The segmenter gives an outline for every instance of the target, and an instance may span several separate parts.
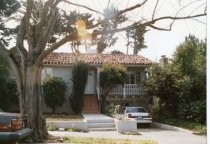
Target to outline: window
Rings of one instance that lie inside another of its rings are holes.
[[[139,72],[128,72],[126,79],[126,83],[129,84],[140,84],[141,80],[141,73]]]

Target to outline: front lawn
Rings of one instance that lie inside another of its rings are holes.
[[[49,115],[45,115],[47,121],[61,121],[59,120],[68,121],[82,121],[84,119],[82,115],[69,115],[55,114],[47,114]]]
[[[194,132],[194,134],[202,135],[206,135],[207,131],[206,125],[201,124],[199,123],[187,121],[179,119],[169,118],[163,118],[163,120],[159,121],[157,122],[159,122],[170,125],[179,127],[184,128],[190,130]]]
[[[69,138],[65,138],[65,143],[76,144],[84,144],[82,143],[87,144],[157,144],[157,142],[152,140],[136,140],[120,139],[116,139],[100,138],[92,138],[76,137],[67,137]]]

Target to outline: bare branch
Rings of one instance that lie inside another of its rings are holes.
[[[43,51],[49,39],[52,32],[54,26],[57,20],[58,12],[59,11],[55,8],[51,10],[50,18],[46,27],[44,31],[39,39],[38,43],[35,50],[38,54],[42,52],[40,51]]]
[[[92,25],[86,28],[89,29],[90,29],[98,26],[104,22],[114,18],[120,15],[122,15],[122,14],[135,9],[140,7],[145,4],[148,0],[144,0],[141,4],[137,4],[131,7],[127,8],[123,10],[118,11],[118,12],[111,16],[107,18],[105,18],[94,25]]]
[[[155,6],[154,11],[153,9],[152,19],[153,21],[155,13],[159,2],[159,0],[157,0]]]
[[[71,33],[63,38],[57,42],[51,45],[50,48],[49,48],[43,52],[41,54],[39,57],[37,62],[38,62],[42,61],[45,57],[53,51],[61,46],[66,43],[70,41],[78,39],[77,38],[77,32],[75,31]]]
[[[17,35],[17,40],[15,41],[17,41],[16,45],[17,49],[19,49],[25,57],[27,56],[27,52],[25,48],[24,47],[23,43],[25,34],[26,33],[25,24],[25,17],[23,17],[21,21]]]
[[[155,19],[147,22],[143,24],[143,25],[147,26],[155,23],[158,21],[163,20],[179,20],[186,19],[190,19],[203,16],[206,16],[206,13],[202,13],[204,14],[201,14],[189,16],[178,17],[166,16],[158,18]]]
[[[104,14],[99,11],[93,9],[83,5],[70,2],[67,0],[62,0],[65,2],[69,4],[81,7],[91,11],[95,12],[104,16]]]
[[[27,39],[29,50],[29,54],[31,49],[32,50],[33,49],[32,45],[31,32],[31,28],[30,21],[32,10],[32,5],[33,1],[31,0],[27,0],[27,5],[26,9],[27,7],[25,17],[25,21],[26,25],[25,23],[26,29]]]
[[[47,24],[47,18],[48,12],[50,8],[55,8],[60,1],[61,3],[61,0],[55,0],[57,1],[53,0],[48,0],[44,5],[42,9],[41,7],[41,13],[40,11],[41,15],[40,13],[40,18],[39,22],[36,27],[36,32],[37,36],[39,34],[41,35],[44,31],[45,24],[46,26]]]

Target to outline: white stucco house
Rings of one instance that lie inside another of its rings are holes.
[[[100,78],[99,75],[102,64],[109,62],[121,64],[127,67],[127,79],[126,83],[122,86],[117,86],[111,90],[107,98],[108,101],[114,103],[123,105],[142,106],[147,108],[148,100],[145,96],[144,90],[142,88],[141,84],[146,78],[146,72],[147,68],[151,66],[152,61],[142,56],[136,55],[112,54],[92,54],[88,53],[84,54],[62,53],[51,53],[48,57],[44,59],[43,65],[44,65],[42,72],[42,82],[48,77],[61,77],[66,83],[68,87],[68,90],[66,94],[66,103],[62,107],[58,108],[56,112],[61,113],[72,113],[68,99],[71,93],[72,89],[72,65],[77,61],[81,60],[90,65],[90,67],[88,75],[88,79],[85,91],[84,106],[83,113],[99,113],[98,101],[100,98],[100,91],[99,82]],[[44,105],[44,111],[47,112],[51,110]]]

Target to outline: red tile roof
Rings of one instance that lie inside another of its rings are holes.
[[[70,65],[80,60],[85,61],[85,63],[91,64],[94,65],[100,65],[107,62],[115,63],[119,64],[128,65],[151,65],[152,63],[152,61],[142,56],[138,55],[133,55],[115,54],[89,54],[91,53],[82,54],[64,53],[50,53],[44,60],[44,64],[47,65]]]

